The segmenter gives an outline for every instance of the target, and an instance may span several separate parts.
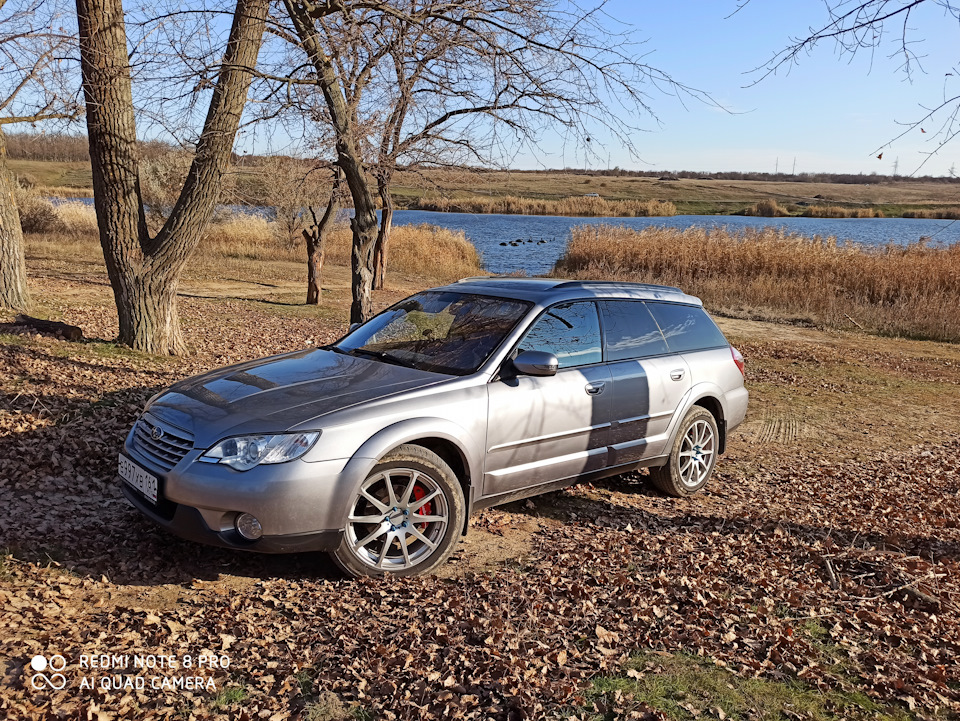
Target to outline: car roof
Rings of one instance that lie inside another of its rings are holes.
[[[545,305],[564,300],[585,299],[614,299],[657,300],[702,306],[700,299],[685,293],[678,288],[670,286],[640,283],[588,280],[569,280],[552,278],[502,276],[480,276],[465,278],[436,290],[445,290],[526,300]]]

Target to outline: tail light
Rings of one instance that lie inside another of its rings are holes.
[[[735,363],[742,375],[745,375],[745,367],[744,358],[740,352],[736,348],[731,345],[730,348],[733,359]]]

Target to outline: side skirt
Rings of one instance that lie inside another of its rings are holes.
[[[618,465],[591,472],[541,484],[501,494],[473,499],[470,505],[470,516],[475,511],[546,493],[580,483],[593,481],[646,467],[657,467],[662,466],[668,461],[668,455],[645,459],[641,461]]]

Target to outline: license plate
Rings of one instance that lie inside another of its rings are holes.
[[[124,455],[120,453],[119,458],[119,474],[122,479],[131,486],[140,492],[153,503],[157,503],[158,489],[158,478],[137,465]]]

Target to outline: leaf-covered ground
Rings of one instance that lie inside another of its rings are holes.
[[[960,711],[960,348],[729,320],[721,323],[746,356],[752,407],[748,421],[733,438],[707,493],[687,499],[666,498],[651,489],[640,472],[479,513],[464,546],[437,578],[345,581],[323,556],[260,557],[207,548],[168,536],[147,523],[121,498],[115,473],[117,449],[147,397],[179,377],[232,361],[330,341],[343,326],[244,300],[185,298],[181,308],[195,355],[174,361],[143,357],[98,341],[79,344],[31,336],[0,337],[0,717],[108,719],[572,718],[950,718]],[[62,317],[95,338],[111,338],[115,330],[108,304],[64,301]],[[63,656],[65,687],[54,691],[31,665],[33,656]],[[115,669],[122,658],[149,657],[176,661],[178,668]],[[71,299],[72,282],[46,278],[41,293]],[[106,654],[107,668],[90,667]]]

